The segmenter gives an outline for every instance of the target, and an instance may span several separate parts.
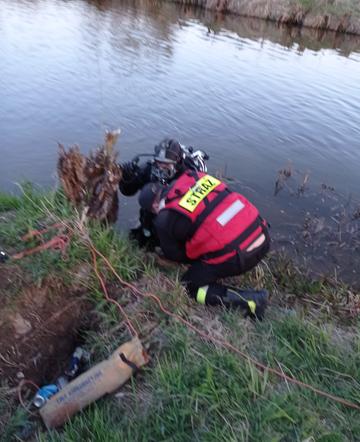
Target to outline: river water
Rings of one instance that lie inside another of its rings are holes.
[[[57,140],[67,145],[78,143],[85,152],[100,143],[105,129],[121,127],[122,131],[119,147],[121,160],[129,160],[138,152],[151,152],[157,142],[167,136],[206,150],[210,156],[209,171],[228,177],[234,188],[248,196],[271,222],[275,248],[282,248],[317,271],[340,274],[356,282],[360,259],[360,198],[359,177],[360,155],[360,38],[277,26],[263,21],[224,16],[158,1],[112,1],[0,0],[0,191],[16,190],[15,182],[29,180],[46,187],[55,186],[56,179]],[[120,227],[127,228],[136,221],[136,199],[121,198]]]

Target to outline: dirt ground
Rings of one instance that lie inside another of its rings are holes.
[[[61,375],[67,366],[70,357],[75,348],[81,341],[81,333],[87,328],[92,316],[92,307],[83,288],[71,289],[65,287],[54,277],[44,280],[39,286],[27,284],[16,266],[5,266],[1,268],[0,287],[0,302],[3,306],[0,310],[0,375],[2,380],[6,380],[9,385],[17,385],[22,378],[28,379],[40,385],[53,382],[57,376]],[[14,293],[14,285],[18,286],[14,299],[10,304],[8,294],[10,290]]]

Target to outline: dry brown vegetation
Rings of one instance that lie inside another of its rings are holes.
[[[253,17],[274,21],[283,24],[311,27],[311,28],[356,34],[360,34],[360,3],[356,0],[169,0],[177,3],[188,4],[202,7],[222,13],[234,13],[242,16]]]
[[[68,151],[61,145],[59,145],[58,173],[66,196],[75,207],[85,209],[86,216],[102,221],[115,222],[117,217],[118,205],[118,200],[117,189],[122,176],[122,172],[120,167],[117,163],[117,152],[113,149],[121,131],[106,132],[104,145],[99,148],[95,153],[91,153],[89,157],[85,157],[80,151],[78,146],[70,147]]]

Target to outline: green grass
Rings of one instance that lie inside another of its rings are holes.
[[[4,209],[3,214],[3,219],[0,218],[0,238],[2,247],[14,253],[39,245],[36,239],[25,242],[21,241],[21,236],[35,229],[40,230],[64,219],[68,223],[72,224],[77,215],[67,202],[61,191],[44,194],[34,189],[29,183],[23,186],[23,195],[14,199],[10,198],[11,203],[6,203],[7,199],[0,195],[0,207],[7,207],[7,210],[16,208],[16,217],[12,211],[8,220]],[[124,241],[124,236],[105,226],[100,226],[95,223],[90,223],[89,230],[94,244],[100,251],[104,253],[122,277],[129,280],[136,275],[141,257],[141,253],[130,246],[128,242]],[[25,272],[30,273],[35,281],[39,281],[47,276],[51,272],[60,273],[65,279],[68,275],[67,271],[82,262],[91,260],[88,248],[83,243],[75,234],[72,239],[66,254],[66,259],[60,259],[59,253],[52,250],[47,250],[41,253],[32,255],[21,260],[21,265]],[[55,229],[44,236],[44,240],[49,239],[57,233]]]
[[[5,383],[0,386],[0,441],[6,441],[13,440],[15,434],[18,432],[28,424],[28,416],[25,410],[20,407],[17,407],[15,396],[6,394],[8,387]]]
[[[15,196],[0,192],[0,213],[6,211],[12,210],[14,209],[18,209],[20,205],[20,198],[19,198]]]
[[[162,354],[141,375],[141,379],[134,380],[126,389],[125,399],[104,399],[76,417],[64,427],[64,431],[41,435],[40,440],[61,441],[89,440],[93,441],[122,440],[151,441],[169,440],[174,441],[286,441],[302,441],[312,436],[314,440],[331,441],[355,440],[360,431],[358,412],[341,407],[306,390],[286,384],[271,376],[261,374],[249,363],[224,350],[203,344],[182,327],[172,324],[166,331],[169,340]],[[275,321],[270,341],[271,351],[266,346],[269,336],[270,323],[254,328],[251,342],[252,352],[259,352],[267,362],[275,366],[280,363],[284,370],[298,375],[300,379],[307,381],[353,400],[360,400],[356,379],[360,379],[358,355],[344,351],[329,342],[329,337],[322,334],[320,338],[317,330],[307,331],[307,324],[298,318],[284,317]],[[341,375],[336,371],[342,368],[346,369]],[[334,355],[342,356],[341,363]],[[294,332],[301,334],[294,339]],[[315,349],[311,341],[317,341]],[[298,366],[299,358],[303,362]],[[304,356],[297,356],[298,351]]]
[[[360,428],[359,412],[317,395],[309,390],[290,384],[267,372],[263,373],[252,364],[229,351],[205,342],[184,326],[169,318],[149,299],[136,300],[132,294],[121,286],[99,260],[99,267],[108,282],[110,292],[125,308],[138,330],[152,357],[151,362],[120,390],[121,397],[106,397],[79,413],[59,431],[46,432],[35,422],[34,440],[45,441],[245,441],[315,441],[330,442],[359,440]],[[94,244],[112,263],[121,277],[144,290],[156,293],[170,310],[177,312],[213,336],[224,337],[234,345],[264,364],[328,392],[360,405],[360,340],[358,319],[348,319],[340,308],[349,289],[345,285],[324,280],[312,280],[282,257],[274,257],[241,280],[242,285],[267,287],[273,294],[273,304],[262,324],[242,319],[240,312],[204,308],[187,299],[179,283],[179,269],[164,270],[157,267],[152,256],[141,252],[125,238],[112,229],[93,224],[88,229]],[[51,213],[70,222],[77,218],[61,194],[39,195],[29,187],[22,197],[11,221],[0,221],[0,240],[10,248],[19,249],[19,237],[30,229],[47,223]],[[92,364],[106,357],[129,336],[116,307],[106,302],[93,274],[87,282],[89,295],[96,304],[97,318],[96,328],[85,333],[85,347],[92,352]],[[29,272],[34,282],[54,273],[63,278],[66,284],[71,284],[71,273],[77,265],[91,262],[91,256],[80,238],[74,235],[65,263],[53,250],[18,262],[24,272]],[[0,395],[0,422],[3,433],[1,440],[14,440],[32,419],[17,403],[16,398],[9,400],[5,393]]]

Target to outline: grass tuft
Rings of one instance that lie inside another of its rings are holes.
[[[249,362],[224,349],[205,342],[188,329],[167,316],[149,299],[137,299],[114,279],[102,261],[98,259],[99,269],[106,281],[109,294],[123,306],[139,331],[151,357],[150,364],[122,387],[118,395],[104,398],[77,415],[60,430],[47,432],[34,420],[36,440],[46,442],[90,440],[96,442],[127,440],[142,441],[305,441],[355,441],[360,431],[358,412],[282,380],[266,371],[262,372]],[[224,338],[260,362],[326,391],[360,404],[360,337],[356,318],[344,324],[343,317],[344,296],[349,297],[349,288],[339,283],[312,279],[281,257],[272,257],[244,278],[234,278],[233,284],[245,286],[266,286],[272,294],[272,304],[264,321],[258,324],[242,318],[240,312],[199,306],[187,299],[179,282],[179,269],[159,269],[151,255],[145,254],[112,228],[93,223],[88,226],[88,233],[97,249],[107,257],[121,277],[136,284],[139,289],[157,294],[166,307],[183,316],[207,333],[219,338]],[[43,196],[27,186],[10,223],[5,218],[0,220],[0,242],[15,250],[20,250],[19,238],[30,229],[42,227],[59,218],[73,225],[79,216],[68,206],[61,191]],[[82,282],[95,306],[96,318],[93,328],[83,332],[84,346],[91,352],[92,364],[105,358],[119,345],[129,338],[124,322],[115,306],[106,302],[94,273]],[[73,235],[65,260],[55,251],[44,252],[19,261],[19,265],[34,284],[40,279],[55,275],[71,288],[76,268],[90,265],[92,258],[80,235]],[[16,438],[29,421],[24,410],[19,409],[15,398],[8,400],[4,392],[0,397],[0,411],[6,441]]]

